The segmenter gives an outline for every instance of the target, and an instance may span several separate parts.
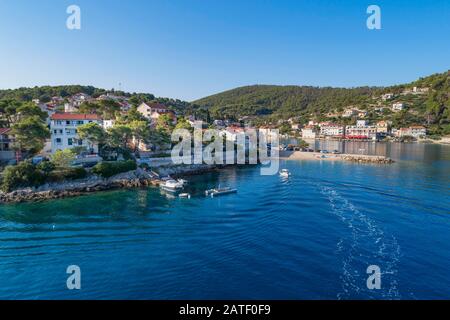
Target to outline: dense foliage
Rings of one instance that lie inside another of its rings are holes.
[[[137,168],[136,162],[132,160],[128,160],[126,161],[108,162],[104,161],[97,164],[93,167],[92,172],[103,177],[107,178],[123,172],[127,172],[133,170]]]
[[[450,134],[450,80],[449,71],[439,74],[435,74],[407,84],[388,87],[363,87],[347,89],[343,88],[259,85],[249,86],[238,88],[204,98],[193,102],[201,110],[208,110],[213,118],[228,119],[236,120],[246,116],[254,117],[255,122],[262,120],[269,122],[275,122],[280,119],[286,119],[298,116],[300,124],[311,118],[319,121],[328,120],[345,123],[355,119],[345,119],[339,116],[345,108],[352,107],[367,111],[369,120],[392,120],[394,125],[403,126],[414,124],[424,124],[429,126],[432,131],[443,134]],[[387,109],[381,113],[374,112],[376,107],[388,107],[395,102],[404,102],[407,106],[407,111],[398,113],[394,113]],[[421,95],[403,94],[404,90],[412,90],[412,87],[429,88],[429,92]],[[397,97],[391,101],[381,101],[381,95],[385,93],[394,93]]]

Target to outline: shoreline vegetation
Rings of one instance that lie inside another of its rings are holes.
[[[160,167],[158,168],[159,174],[139,168],[127,172],[123,172],[107,178],[96,175],[91,175],[86,178],[53,183],[49,183],[36,187],[30,187],[19,189],[9,192],[0,191],[0,204],[28,202],[35,202],[47,200],[78,196],[101,191],[130,188],[137,188],[153,186],[158,186],[161,182],[160,177],[170,175],[174,177],[179,177],[200,174],[207,172],[213,171],[226,166],[223,165],[191,164],[193,165],[179,165]]]
[[[169,165],[157,167],[158,173],[138,167],[134,170],[119,173],[110,177],[102,177],[101,175],[93,174],[81,179],[71,180],[60,182],[47,183],[39,186],[17,189],[10,192],[6,192],[0,191],[0,204],[28,202],[34,202],[85,195],[90,193],[110,190],[132,188],[143,188],[153,186],[158,186],[161,182],[160,177],[171,176],[176,178],[200,174],[238,165],[222,165],[192,164],[190,165]],[[326,154],[315,152],[287,151],[280,151],[279,160],[304,160],[327,161],[346,161],[362,163],[385,164],[393,163],[393,160],[384,156],[375,156],[351,154]]]

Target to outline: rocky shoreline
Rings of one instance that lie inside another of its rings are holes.
[[[0,204],[11,203],[32,202],[78,196],[94,192],[125,188],[135,188],[153,186],[158,186],[160,182],[157,176],[140,168],[132,171],[121,173],[109,178],[103,178],[96,175],[89,176],[88,178],[60,183],[47,184],[33,188],[26,188],[13,191],[8,193],[0,192]],[[160,176],[172,175],[174,177],[199,174],[215,170],[220,167],[212,165],[201,164],[199,165],[187,165],[162,167],[158,168]]]

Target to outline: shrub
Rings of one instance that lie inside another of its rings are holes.
[[[132,160],[126,160],[128,161],[108,162],[101,162],[97,164],[92,168],[92,172],[106,178],[116,175],[116,174],[129,171],[134,170],[137,168],[136,162]]]
[[[41,184],[45,181],[45,177],[42,171],[36,169],[36,167],[29,161],[24,161],[15,166],[9,166],[5,168],[3,175],[2,183],[1,187],[3,191],[8,192],[18,188],[25,187],[36,186]]]
[[[53,170],[55,170],[55,164],[49,161],[42,161],[35,167],[39,170],[42,171],[45,175],[49,175]]]
[[[51,182],[60,182],[66,180],[72,180],[85,178],[87,175],[87,171],[82,167],[76,167],[74,168],[62,168],[54,171],[49,175],[48,180]]]
[[[75,160],[76,154],[70,149],[64,149],[63,151],[59,150],[58,150],[52,155],[51,160],[57,167],[69,167],[74,160]]]

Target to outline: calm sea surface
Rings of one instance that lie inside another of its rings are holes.
[[[258,167],[236,168],[189,178],[192,199],[169,198],[156,188],[113,191],[54,201],[13,205],[0,205],[0,299],[88,299],[389,299],[450,298],[450,146],[415,144],[332,144],[322,148],[343,150],[347,152],[389,155],[398,161],[391,165],[374,165],[339,162],[301,161],[282,162],[280,167],[289,169],[293,175],[287,180],[274,176],[261,176]],[[66,285],[66,267],[77,264],[81,269],[81,290],[67,290]],[[219,185],[237,187],[237,194],[212,199],[203,197],[204,189]],[[381,290],[369,290],[366,285],[367,275],[366,270],[369,265],[379,265],[381,273]]]

